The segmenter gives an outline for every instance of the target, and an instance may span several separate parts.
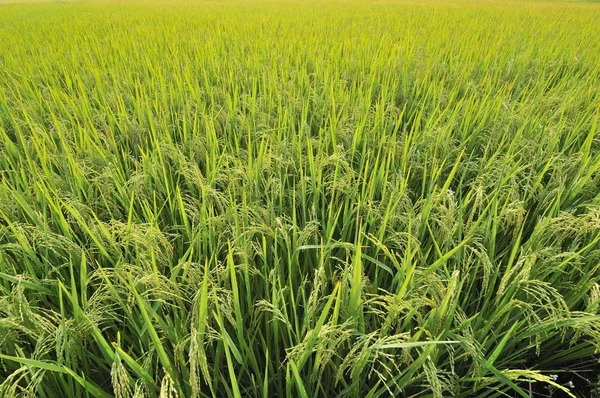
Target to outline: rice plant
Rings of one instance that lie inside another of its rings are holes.
[[[595,2],[537,0],[515,1],[314,0],[93,2],[4,2],[0,4],[0,397],[450,397],[598,397],[600,348],[600,8]]]

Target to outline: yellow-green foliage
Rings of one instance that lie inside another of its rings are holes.
[[[241,397],[532,396],[557,392],[590,397],[597,383],[600,332],[600,6],[592,2],[444,1],[197,1],[1,3],[0,8],[0,397]]]

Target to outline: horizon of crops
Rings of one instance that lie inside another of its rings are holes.
[[[89,2],[0,4],[0,397],[441,397],[485,397],[598,396],[600,337],[600,6],[583,2],[395,2],[386,0],[359,2]]]

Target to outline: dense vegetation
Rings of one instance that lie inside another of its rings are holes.
[[[520,2],[309,2],[188,2],[0,4],[0,397],[209,397],[558,396],[592,396],[598,385],[600,332],[600,7],[594,3]]]

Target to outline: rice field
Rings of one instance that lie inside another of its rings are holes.
[[[131,1],[85,1],[0,3],[0,397],[193,397],[599,397],[600,388],[600,3],[580,1],[397,0]]]

